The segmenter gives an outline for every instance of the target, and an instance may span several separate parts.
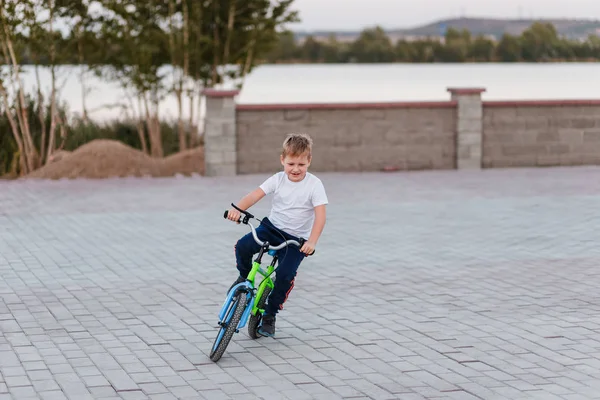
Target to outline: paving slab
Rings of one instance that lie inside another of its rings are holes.
[[[267,178],[267,174],[219,178],[124,179],[57,181],[0,181],[0,398],[23,399],[168,399],[530,399],[600,399],[600,168],[593,167],[392,173],[319,174],[329,194],[328,221],[314,257],[307,258],[299,270],[296,285],[277,321],[277,339],[251,340],[245,330],[235,336],[222,359],[216,365],[207,357],[217,331],[217,315],[228,287],[236,276],[233,245],[249,229],[223,219],[223,210]],[[252,208],[258,217],[268,214],[269,198]]]

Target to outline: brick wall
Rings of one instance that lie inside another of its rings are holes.
[[[240,174],[273,172],[280,169],[279,154],[285,134],[292,132],[307,132],[314,138],[314,153],[311,169],[315,171],[377,171],[389,167],[404,170],[427,169],[454,169],[456,164],[456,102],[451,102],[432,103],[337,105],[288,105],[266,106],[238,105],[236,117],[237,133],[237,169]]]
[[[208,91],[205,142],[207,171],[214,175],[269,173],[280,170],[279,154],[285,135],[291,132],[308,132],[315,141],[314,157],[311,169],[315,171],[361,171],[439,169],[467,169],[575,165],[600,165],[600,100],[504,101],[482,101],[483,88],[447,88],[451,94],[450,101],[370,104],[312,104],[236,105],[233,99],[238,91]]]
[[[600,165],[600,101],[553,101],[535,102],[522,101],[518,102],[483,102],[483,149],[482,166],[486,168],[507,167],[556,166],[563,165]]]

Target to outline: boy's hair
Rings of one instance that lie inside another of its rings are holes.
[[[313,141],[311,137],[307,134],[301,133],[291,133],[293,134],[288,134],[286,138],[283,143],[282,157],[291,156],[299,156],[308,153],[308,158],[310,159],[312,155],[312,149]]]

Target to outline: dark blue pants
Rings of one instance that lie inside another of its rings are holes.
[[[283,306],[293,288],[298,267],[305,256],[296,245],[289,245],[277,251],[278,265],[275,274],[275,283],[274,288],[269,297],[265,311],[266,314],[275,315],[278,311],[283,309]],[[260,246],[254,239],[251,232],[239,239],[235,246],[235,251],[237,266],[240,276],[246,278],[252,268],[253,256],[260,251]],[[258,238],[262,241],[268,241],[271,245],[276,246],[287,240],[299,240],[298,238],[279,230],[265,217],[256,229]]]

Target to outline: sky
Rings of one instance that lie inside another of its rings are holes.
[[[294,0],[294,8],[299,11],[302,22],[290,27],[294,30],[354,30],[378,24],[388,29],[413,27],[429,23],[439,19],[452,18],[463,16],[468,17],[525,18],[573,18],[600,19],[600,0],[409,0]]]

